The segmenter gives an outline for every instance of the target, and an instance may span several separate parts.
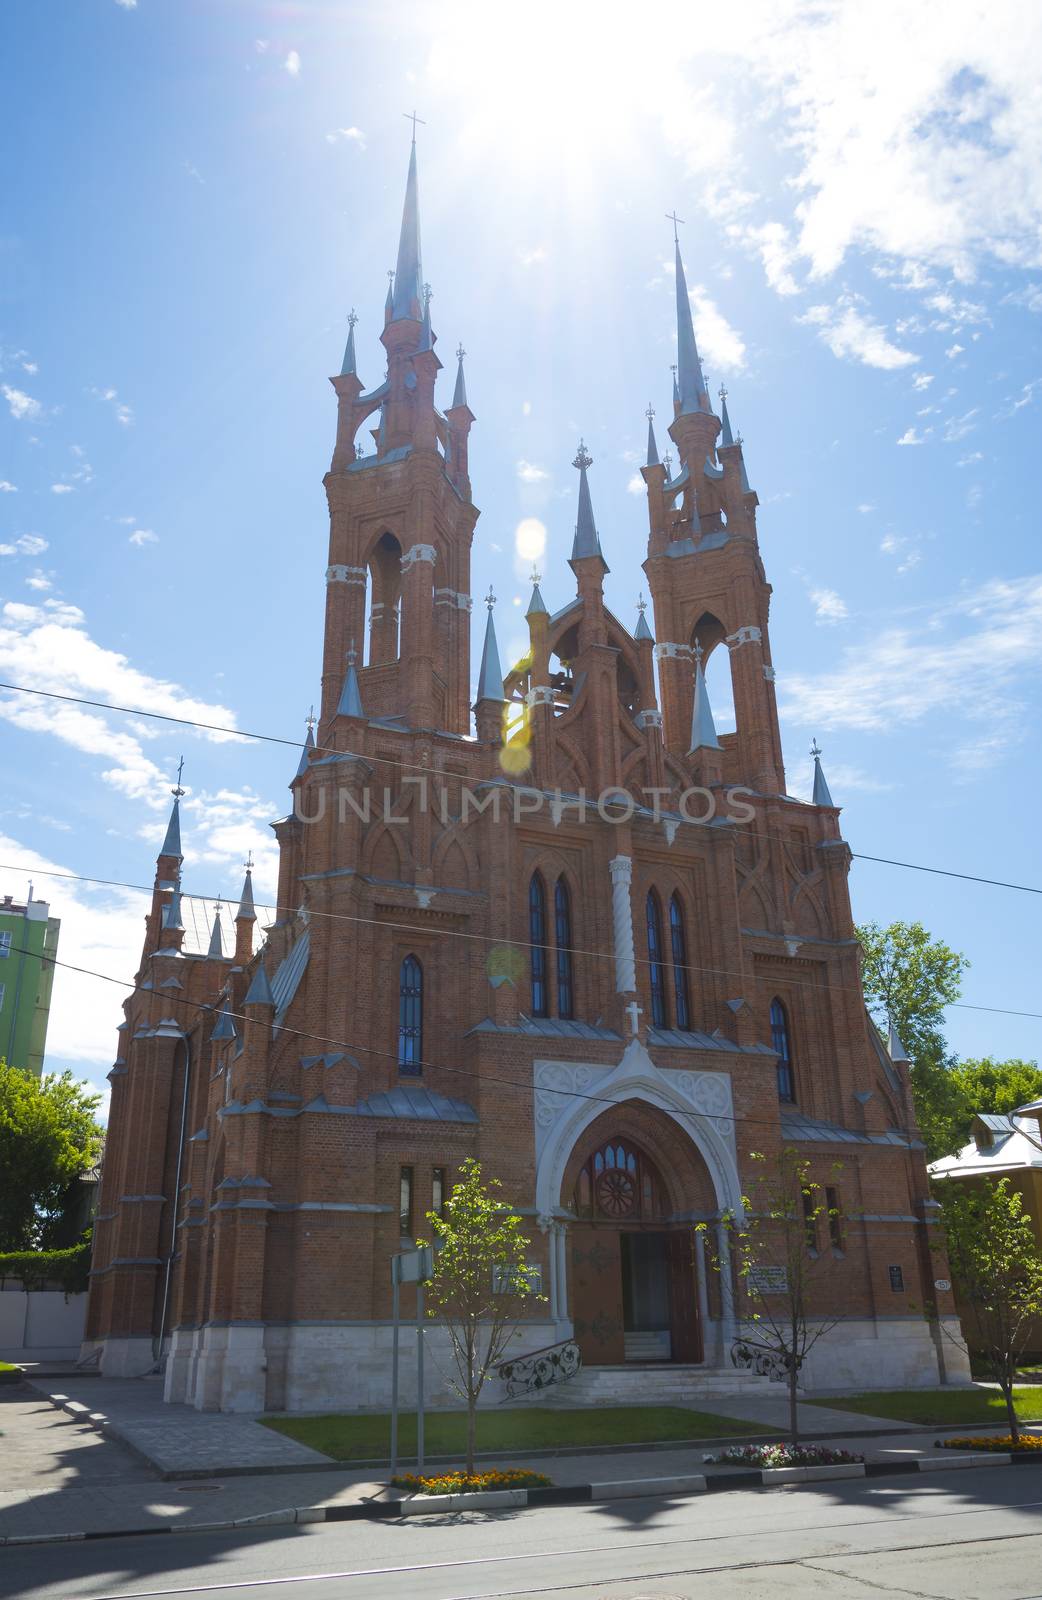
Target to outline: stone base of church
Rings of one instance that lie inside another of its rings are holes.
[[[164,1399],[206,1410],[233,1412],[286,1411],[387,1411],[391,1404],[393,1331],[390,1322],[345,1324],[233,1324],[174,1330],[167,1359]],[[425,1404],[432,1408],[458,1407],[461,1401],[450,1385],[454,1367],[446,1331],[433,1325],[425,1329]],[[403,1408],[415,1406],[417,1389],[415,1325],[403,1322],[400,1329],[399,1399]],[[514,1358],[556,1342],[562,1336],[549,1321],[526,1323],[504,1359]],[[503,1399],[502,1382],[492,1377],[486,1384],[481,1404],[496,1405]]]
[[[85,1366],[90,1361],[96,1362],[96,1369],[104,1377],[127,1378],[141,1377],[151,1371],[156,1364],[153,1341],[150,1337],[110,1337],[102,1340],[85,1340],[81,1346],[79,1362]]]
[[[808,1358],[800,1387],[810,1391],[838,1389],[864,1390],[938,1387],[941,1383],[962,1384],[971,1382],[969,1359],[957,1318],[947,1318],[934,1334],[926,1320],[916,1317],[894,1317],[876,1319],[845,1319],[823,1336]]]

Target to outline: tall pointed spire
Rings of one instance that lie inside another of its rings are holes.
[[[355,666],[357,655],[353,638],[350,647],[346,655],[347,667],[345,678],[337,710],[337,715],[358,718],[364,718],[359,682]]]
[[[678,341],[678,378],[676,386],[681,415],[708,409],[709,403],[696,345],[691,308],[677,230],[677,225],[681,220],[673,213],[670,217],[674,225],[676,293]]]
[[[485,602],[488,608],[488,613],[481,660],[477,693],[477,701],[487,700],[503,702],[505,698],[503,691],[503,676],[493,619],[493,608],[496,601],[491,585]]]
[[[739,457],[740,469],[740,485],[742,492],[747,494],[752,492],[744,457],[744,442],[741,432],[736,436],[735,443],[741,448],[741,453]]]
[[[315,747],[314,730],[315,721],[312,708],[306,720],[307,732],[296,771],[292,783],[300,778],[308,769],[310,751]]]
[[[173,796],[173,805],[163,843],[159,852],[160,856],[173,856],[179,860],[183,859],[182,855],[180,831],[179,803],[185,792],[181,784],[184,762],[183,755],[179,762],[177,781],[171,792]]]
[[[814,761],[814,774],[812,800],[814,805],[833,808],[834,803],[820,763],[821,751],[814,740],[810,752]]]
[[[388,269],[387,275],[388,279],[388,285],[384,308],[385,314],[385,324],[390,321],[393,314],[394,302],[394,286],[395,274],[394,269]]]
[[[221,903],[219,899],[215,906],[214,919],[207,954],[208,958],[223,958],[223,940],[221,922]]]
[[[353,307],[348,316],[348,323],[349,329],[341,372],[341,376],[357,376],[354,329],[358,319]]]
[[[252,882],[252,852],[250,852],[245,863],[245,876],[239,904],[235,918],[236,922],[244,921],[251,922],[256,920]]]
[[[657,445],[654,432],[653,419],[655,415],[654,409],[649,402],[646,414],[648,421],[648,434],[646,467],[660,465]]]
[[[414,117],[413,132],[392,300],[392,320],[412,319],[421,321],[423,306],[421,248],[415,130],[415,124],[419,119]]]
[[[532,595],[526,613],[526,619],[536,615],[548,615],[548,611],[544,601],[539,586],[542,576],[533,565],[531,577],[533,586]]]
[[[429,283],[424,283],[422,288],[423,302],[423,315],[420,342],[417,353],[425,351],[433,351],[435,336],[432,331],[430,305],[433,295],[433,291]]]
[[[639,614],[638,621],[634,633],[635,641],[648,640],[654,642],[652,633],[646,619],[647,604],[642,594],[638,600],[637,607]]]
[[[696,638],[695,651],[695,684],[692,716],[691,739],[689,755],[703,748],[719,750],[721,747],[717,736],[702,666],[703,652],[702,648]]]
[[[721,403],[721,418],[722,428],[721,437],[719,442],[721,446],[728,447],[735,443],[730,420],[726,403],[727,391],[722,383],[719,390],[719,396]]]
[[[577,454],[572,465],[579,470],[580,476],[577,517],[570,561],[596,556],[604,563],[598,532],[596,528],[587,473],[593,459],[586,449],[584,442],[581,438]]]
[[[452,403],[450,410],[468,406],[465,383],[463,361],[466,354],[461,342],[456,351],[458,366]]]

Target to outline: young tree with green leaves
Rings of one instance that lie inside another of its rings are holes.
[[[816,1344],[838,1324],[839,1317],[820,1314],[812,1308],[815,1286],[833,1265],[832,1239],[841,1237],[842,1219],[838,1208],[828,1206],[824,1187],[810,1177],[810,1164],[795,1148],[785,1147],[773,1160],[755,1151],[750,1155],[758,1170],[749,1194],[741,1197],[741,1213],[727,1213],[723,1216],[738,1282],[744,1291],[751,1308],[742,1320],[750,1327],[741,1340],[785,1372],[789,1404],[789,1433],[794,1445],[799,1437],[797,1394],[801,1369]],[[731,1270],[726,1258],[713,1253],[713,1264],[721,1273]],[[706,1223],[696,1229],[707,1236]]]
[[[967,1142],[969,1124],[974,1115],[984,1113],[1007,1114],[1019,1107],[1042,1097],[1042,1072],[1037,1063],[1014,1058],[999,1062],[990,1057],[960,1059],[949,1071],[964,1107],[964,1120],[960,1145]]]
[[[873,922],[857,928],[863,952],[862,979],[867,1006],[884,1029],[894,1026],[911,1060],[910,1077],[917,1118],[929,1161],[954,1152],[965,1139],[964,1102],[950,1069],[953,1065],[942,1027],[945,1007],[960,998],[962,975],[969,965],[965,956],[930,935],[921,922],[896,921],[884,928]]]
[[[101,1148],[102,1130],[94,1115],[101,1098],[67,1072],[38,1078],[33,1072],[11,1067],[0,1059],[0,1251],[19,1251],[38,1248],[63,1210],[71,1181],[93,1165]]]
[[[528,1303],[542,1298],[533,1289],[533,1271],[524,1258],[530,1242],[521,1232],[521,1218],[499,1195],[502,1186],[497,1178],[484,1179],[481,1163],[470,1157],[461,1166],[459,1179],[441,1213],[426,1213],[434,1235],[434,1275],[426,1284],[427,1315],[442,1322],[448,1331],[455,1370],[451,1385],[467,1406],[466,1471],[474,1473],[477,1403],[488,1375],[504,1358]]]
[[[1005,1399],[1012,1442],[1019,1442],[1020,1432],[1013,1395],[1017,1367],[1042,1318],[1042,1262],[1030,1217],[1024,1211],[1022,1195],[1011,1187],[1009,1180],[965,1182],[949,1178],[937,1182],[934,1189],[941,1204],[947,1239],[947,1253],[961,1308],[975,1332],[970,1342],[986,1362]]]

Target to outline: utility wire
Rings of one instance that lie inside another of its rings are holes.
[[[267,742],[300,750],[304,741],[200,721],[1,681],[0,689],[48,698],[68,703],[162,721],[255,742]],[[852,851],[852,858],[1023,892],[1042,894],[1042,888],[913,863]],[[418,763],[404,761],[383,755],[363,757],[360,752],[315,744],[318,753],[345,755],[406,771],[426,774],[449,783],[466,781],[462,775]],[[736,825],[734,830],[756,838],[774,839],[791,846],[794,842],[788,835]],[[509,791],[528,792],[529,787],[503,779],[503,787]],[[689,826],[705,826],[687,819]]]
[[[0,871],[9,871],[37,877],[46,876],[99,886],[116,887],[151,895],[154,888],[118,880],[95,878],[73,873],[0,862]],[[382,927],[405,932],[415,932],[415,923],[392,921],[387,918],[318,910],[308,907],[308,918]],[[686,961],[682,963],[671,959],[654,962],[648,957],[634,955],[638,966],[667,965],[674,970],[717,977],[732,977],[744,980],[750,975],[737,969],[718,968]],[[436,936],[530,951],[536,947],[531,940],[519,940],[487,934],[450,929],[439,929]],[[950,1001],[943,1009],[964,1009],[1041,1020],[1042,1014],[1000,1007]],[[614,961],[614,952],[590,949],[569,945],[567,950],[571,956]],[[224,896],[185,893],[181,898],[186,902],[196,901],[231,904]],[[261,901],[262,909],[294,916],[299,908]],[[831,982],[825,986],[834,992],[855,994],[862,998],[862,989]],[[801,987],[819,992],[822,985],[793,977],[788,981],[789,987]],[[812,938],[799,943],[816,943]]]

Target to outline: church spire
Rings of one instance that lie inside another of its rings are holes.
[[[223,940],[221,922],[221,903],[219,899],[215,906],[214,919],[207,954],[208,958],[223,958]]]
[[[810,752],[814,761],[814,773],[812,798],[813,805],[834,808],[834,803],[820,763],[821,751],[815,740],[812,744]]]
[[[539,585],[542,576],[534,566],[531,577],[533,587],[530,601],[526,613],[526,618],[530,618],[535,615],[549,615],[540,590]]]
[[[307,719],[307,731],[305,740],[301,750],[300,758],[291,784],[301,777],[308,770],[310,751],[315,747],[314,730],[314,717],[312,709]]]
[[[646,618],[647,605],[642,594],[638,600],[637,607],[639,615],[634,634],[634,639],[638,641],[648,641],[655,642]]]
[[[653,419],[655,415],[654,409],[649,402],[646,414],[648,421],[648,434],[646,467],[660,465],[657,445],[654,432]]]
[[[247,922],[251,923],[256,920],[252,880],[252,853],[249,853],[245,866],[245,876],[239,904],[235,918],[235,922]]]
[[[696,638],[695,651],[695,683],[692,716],[690,755],[701,749],[720,750],[720,746],[710,704],[702,666],[703,650]]]
[[[721,420],[722,428],[720,442],[721,447],[732,446],[735,442],[726,403],[727,391],[722,383],[718,392],[721,403]]]
[[[673,213],[670,218],[674,225],[677,328],[678,332],[678,376],[676,388],[681,414],[709,410],[709,402],[696,345],[691,308],[676,226],[681,220]]]
[[[503,676],[493,618],[493,608],[496,601],[491,585],[485,602],[488,608],[488,613],[477,690],[477,702],[488,700],[502,702],[505,698],[503,691]]]
[[[586,449],[584,442],[581,438],[577,454],[572,465],[579,470],[580,478],[577,513],[571,558],[572,563],[584,558],[595,557],[601,560],[607,571],[595,522],[587,473],[593,459]]]
[[[355,718],[365,718],[361,699],[359,683],[355,665],[357,655],[353,638],[346,656],[347,668],[342,691],[337,708],[337,715]]]
[[[468,406],[466,391],[463,361],[466,353],[461,342],[456,351],[458,366],[452,403],[450,410]]]
[[[423,316],[422,272],[415,127],[418,120],[413,113],[413,132],[396,268],[391,299],[391,321],[407,319],[421,321]]]
[[[181,784],[184,763],[183,756],[179,762],[177,782],[171,792],[173,796],[173,805],[159,856],[172,856],[179,860],[183,859],[181,845],[179,807],[179,803],[185,792]]]
[[[340,376],[357,376],[354,329],[358,319],[353,307],[348,316],[348,325],[349,329]]]

